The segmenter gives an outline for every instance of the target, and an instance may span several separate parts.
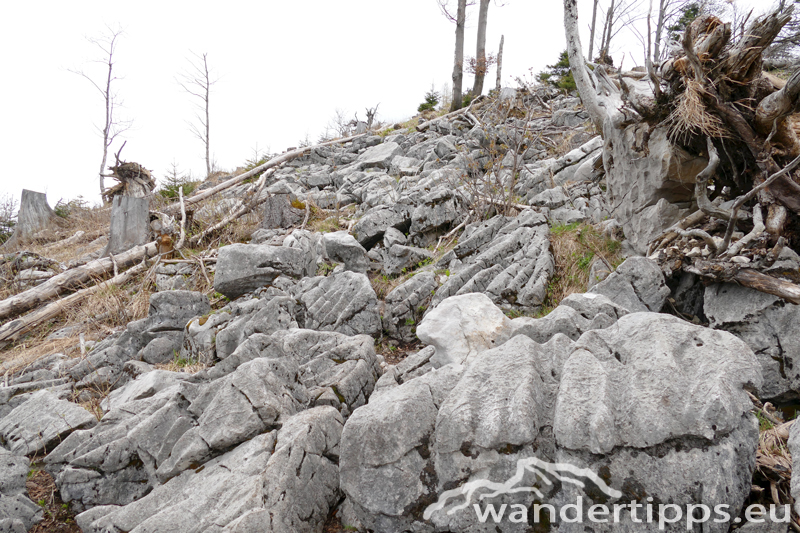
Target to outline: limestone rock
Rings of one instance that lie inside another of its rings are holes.
[[[17,455],[30,455],[50,450],[61,440],[75,430],[93,427],[98,420],[89,412],[76,404],[59,399],[50,392],[44,390],[34,393],[29,399],[0,420],[0,444],[9,448],[11,452]]]
[[[492,302],[487,296],[477,293],[473,293],[447,298],[425,316],[417,328],[417,335],[424,343],[435,346],[436,352],[431,362],[438,367],[453,363],[464,364],[481,352],[494,347],[504,338],[510,328],[510,320]]]
[[[301,249],[284,246],[254,245],[240,244],[236,243],[220,248],[214,282],[214,289],[232,299],[269,284],[276,278],[281,275],[296,277],[302,277],[305,260],[305,255]]]

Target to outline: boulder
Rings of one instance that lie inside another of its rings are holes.
[[[396,204],[390,207],[384,206],[376,206],[366,212],[353,227],[352,234],[361,245],[368,249],[381,240],[385,231],[390,227],[397,229],[401,231],[405,231],[410,227],[412,207],[404,204]]]
[[[746,390],[761,384],[760,367],[751,350],[733,335],[690,324],[674,317],[648,312],[631,314],[602,295],[578,295],[569,304],[589,322],[601,314],[620,316],[603,329],[586,330],[575,342],[558,331],[543,344],[518,331],[509,341],[471,356],[464,365],[450,364],[431,371],[421,351],[403,372],[393,369],[381,378],[368,404],[351,415],[343,431],[340,470],[342,487],[359,522],[367,529],[390,532],[489,531],[472,506],[513,506],[530,511],[534,503],[548,503],[557,509],[583,498],[582,523],[567,523],[556,517],[551,527],[570,532],[582,531],[589,522],[585,511],[595,503],[648,503],[647,497],[676,504],[728,505],[732,516],[737,516],[749,494],[759,430]],[[622,517],[622,524],[592,524],[593,531],[653,532],[655,525]],[[491,532],[528,531],[531,524],[505,520],[491,523]],[[704,530],[726,532],[730,524],[705,524]],[[685,530],[685,522],[667,527],[671,531]],[[581,483],[563,483],[565,474]]]
[[[305,263],[305,255],[302,249],[285,246],[251,245],[237,243],[220,248],[214,280],[214,289],[232,299],[269,284],[280,275],[284,275],[300,278],[303,274]]]
[[[656,312],[660,311],[670,292],[665,282],[664,276],[659,266],[652,260],[641,257],[631,257],[625,261],[603,281],[593,286],[589,291],[591,293],[604,295],[617,304],[632,312],[638,312],[649,311]]]
[[[323,240],[328,257],[335,262],[344,263],[345,270],[349,270],[355,272],[365,273],[368,269],[369,263],[366,250],[357,242],[355,238],[346,231],[338,231],[323,234]]]
[[[390,337],[406,342],[412,342],[417,339],[416,328],[419,321],[426,310],[437,287],[436,276],[431,272],[420,272],[391,291],[385,298],[385,310],[382,320],[383,328]]]
[[[406,270],[412,270],[418,266],[423,262],[432,260],[433,255],[427,250],[420,248],[398,244],[394,244],[387,249],[383,255],[383,270],[386,275],[390,276],[394,276],[402,273]]]
[[[477,293],[473,293],[447,298],[436,307],[427,313],[417,328],[417,335],[424,343],[434,346],[436,351],[431,360],[435,367],[439,367],[453,363],[464,364],[481,352],[501,343],[510,328],[510,321],[503,313],[487,296]]]
[[[23,533],[28,531],[43,518],[42,513],[42,508],[30,500],[27,493],[26,480],[30,470],[30,462],[27,457],[14,454],[0,447],[0,532]]]
[[[298,286],[298,299],[303,308],[298,315],[298,323],[303,327],[323,331],[336,331],[349,335],[367,334],[371,336],[380,332],[380,316],[378,311],[376,294],[365,274],[348,271],[343,271],[326,277],[305,278]]]
[[[318,407],[289,418],[282,429],[258,435],[207,463],[201,468],[188,470],[157,487],[143,498],[122,507],[106,507],[98,512],[91,510],[76,517],[86,531],[193,531],[210,524],[215,531],[239,532],[308,533],[320,531],[332,509],[339,500],[339,482],[336,464],[343,421],[338,412],[330,407]]]
[[[289,228],[301,223],[304,217],[304,210],[294,207],[291,200],[291,195],[287,194],[270,195],[264,203],[263,214],[263,218],[259,228],[264,229]]]
[[[775,296],[731,283],[709,285],[704,291],[703,310],[712,328],[727,331],[742,339],[756,353],[765,381],[758,397],[775,402],[796,401],[800,396],[800,338],[797,333],[797,326],[800,322],[800,306],[789,304]]]
[[[0,420],[0,443],[16,455],[31,455],[49,451],[62,440],[75,430],[90,428],[98,423],[94,415],[76,404],[58,398],[51,392],[43,390],[32,394],[30,398]]]
[[[358,161],[362,168],[377,168],[389,170],[392,162],[395,157],[403,155],[403,150],[396,142],[385,142],[367,149],[359,158]]]

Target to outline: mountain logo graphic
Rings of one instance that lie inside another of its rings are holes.
[[[581,478],[591,481],[605,494],[614,500],[622,497],[622,493],[606,484],[596,473],[586,468],[580,468],[568,463],[550,463],[539,459],[535,457],[518,459],[515,474],[505,482],[499,483],[484,479],[470,481],[458,488],[446,491],[441,494],[437,502],[428,506],[423,513],[423,519],[428,520],[437,511],[444,509],[450,500],[454,500],[463,495],[464,502],[449,509],[446,514],[450,515],[468,507],[474,498],[481,500],[492,498],[506,494],[512,494],[526,492],[533,493],[540,498],[545,497],[537,487],[520,485],[527,472],[531,472],[548,486],[554,484],[547,474],[564,483],[571,483],[583,489],[586,484]]]

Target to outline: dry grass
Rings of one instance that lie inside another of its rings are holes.
[[[555,269],[554,274],[548,286],[547,293],[540,315],[544,315],[556,307],[564,298],[574,293],[582,293],[587,290],[591,265],[596,257],[603,258],[614,270],[623,260],[621,253],[621,245],[618,241],[608,238],[589,225],[575,223],[565,226],[554,226],[551,230],[551,245],[555,263]]]
[[[372,287],[376,294],[379,300],[384,300],[389,293],[403,283],[413,277],[413,273],[404,274],[393,277],[378,273],[370,273],[369,276]]]
[[[729,136],[721,120],[716,116],[708,112],[702,101],[702,87],[699,82],[690,79],[686,81],[686,89],[679,95],[677,105],[669,116],[667,120],[671,125],[670,136],[673,141],[685,140],[694,133],[706,137],[717,138]]]
[[[208,368],[208,365],[202,363],[177,358],[169,363],[155,365],[157,369],[175,372],[182,372],[190,374],[194,374]]]

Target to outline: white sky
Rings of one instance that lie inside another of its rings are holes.
[[[197,177],[204,176],[204,148],[187,127],[194,114],[191,97],[180,89],[175,77],[188,66],[190,52],[207,52],[210,65],[219,78],[211,93],[211,148],[219,168],[231,171],[253,155],[255,147],[277,153],[307,137],[315,142],[338,108],[365,119],[364,108],[379,104],[378,120],[401,121],[413,116],[432,83],[438,91],[451,79],[455,27],[441,15],[434,0],[263,0],[259,2],[162,1],[138,0],[6,2],[0,22],[0,40],[5,78],[0,87],[0,198],[7,192],[18,198],[23,187],[47,193],[50,204],[82,195],[93,203],[99,200],[97,180],[103,145],[97,127],[103,121],[103,99],[90,83],[67,69],[82,69],[102,80],[103,67],[90,62],[101,54],[85,37],[98,37],[110,26],[121,25],[125,32],[118,45],[114,73],[122,78],[115,87],[125,106],[118,110],[120,118],[133,119],[133,127],[110,149],[109,158],[127,140],[121,159],[141,163],[161,179],[173,163]],[[513,77],[539,72],[564,49],[561,0],[507,0],[504,7],[490,6],[487,31],[487,50],[495,52],[504,33],[503,84],[514,87]],[[468,21],[465,55],[474,55],[477,6]],[[592,2],[580,0],[582,25],[587,26]],[[492,70],[486,78],[485,90],[495,87],[495,74]],[[464,90],[471,88],[471,77],[465,76]],[[759,7],[766,0],[743,0]]]

